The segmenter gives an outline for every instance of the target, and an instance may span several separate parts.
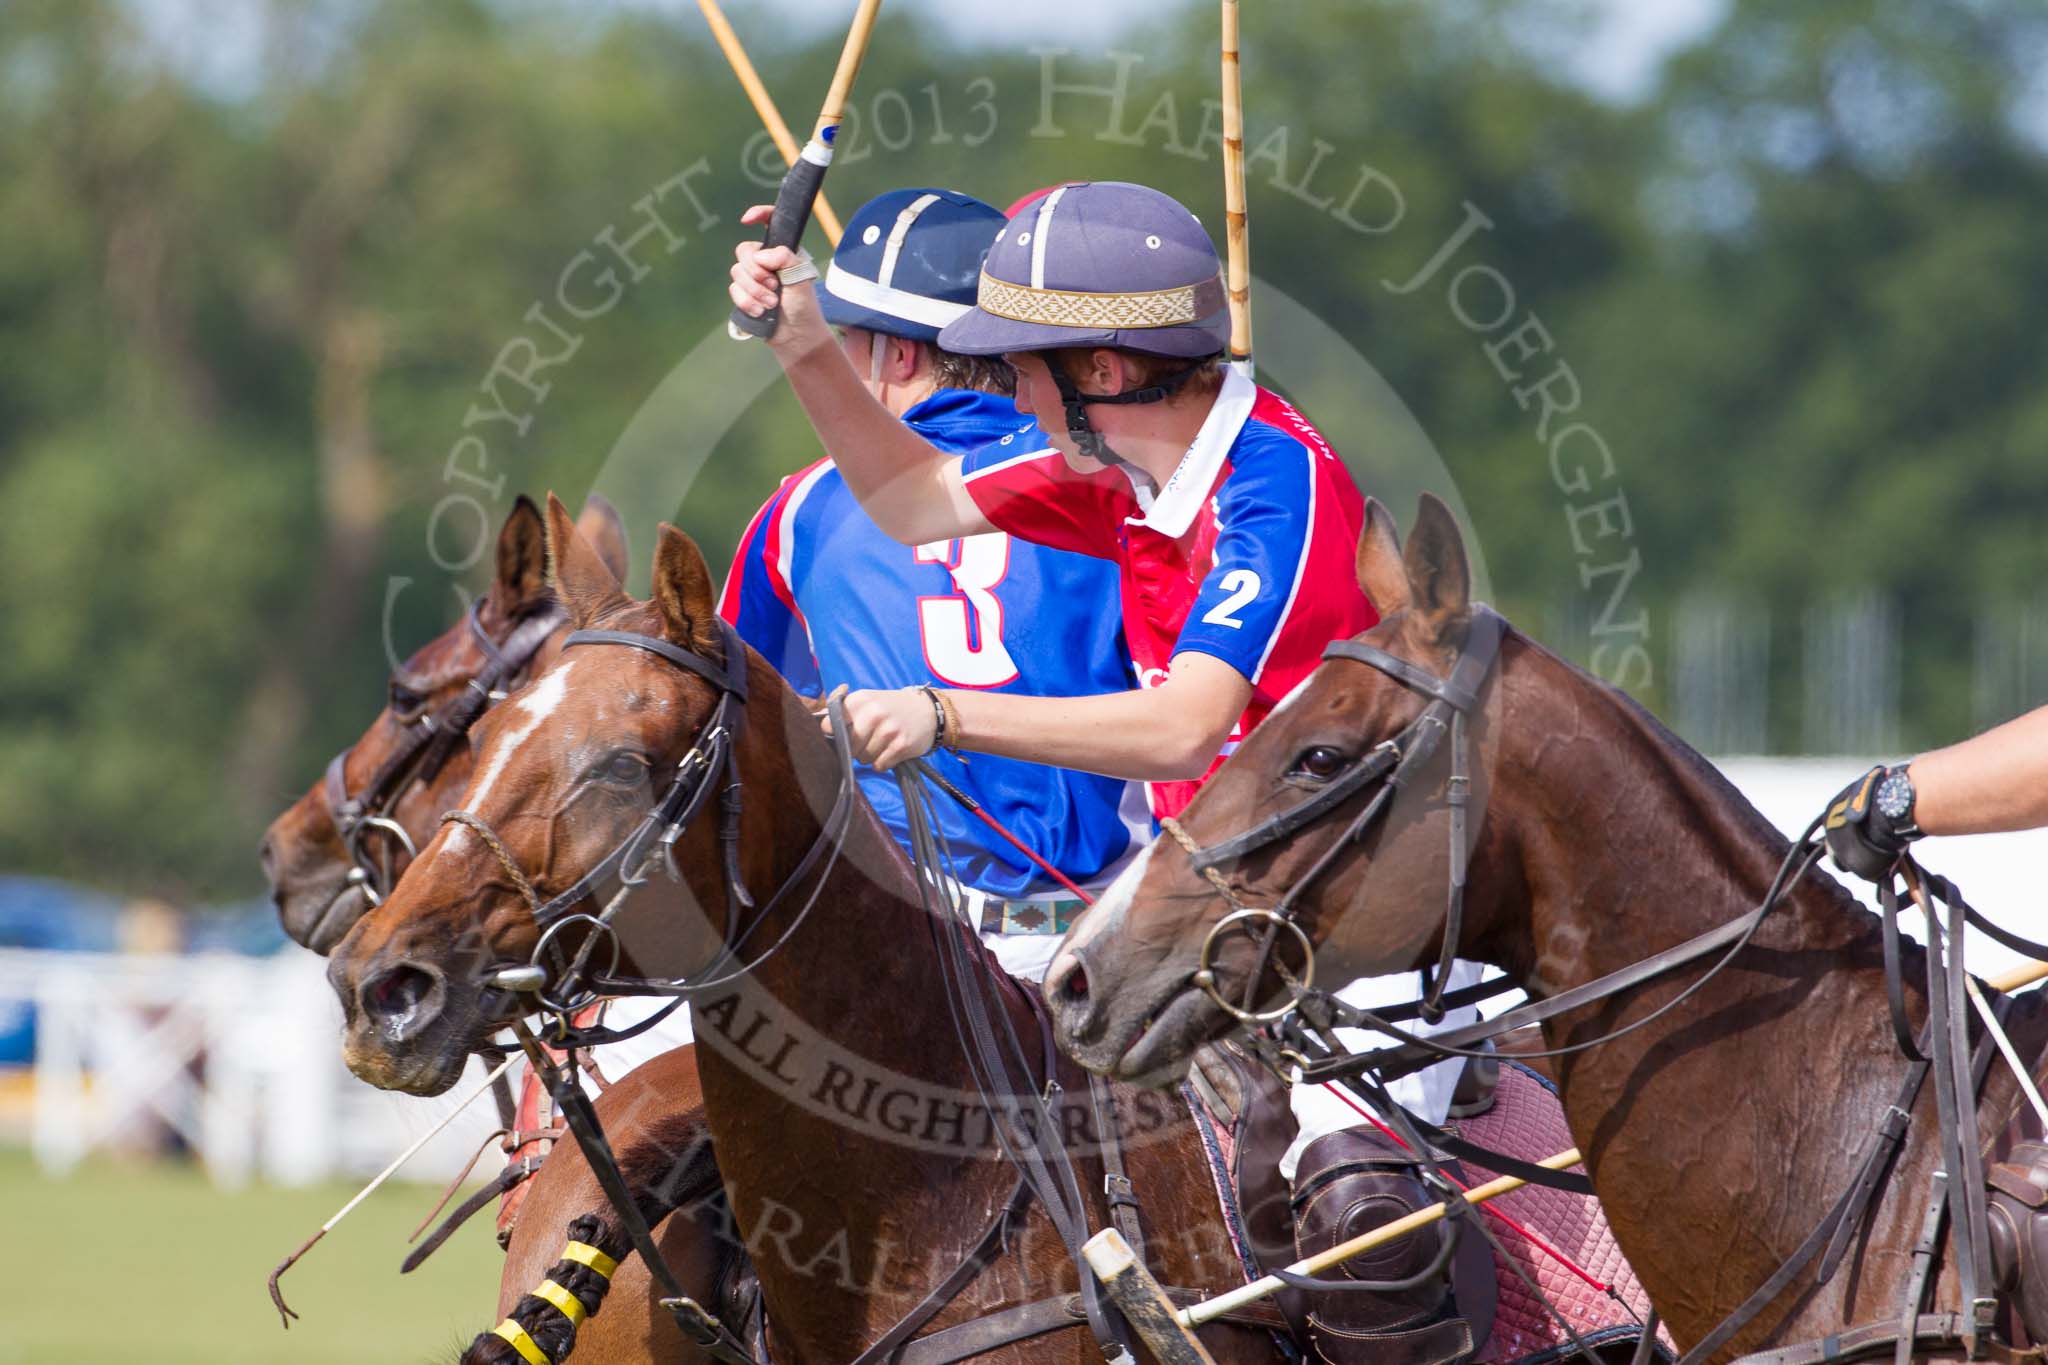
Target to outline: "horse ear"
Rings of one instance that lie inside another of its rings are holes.
[[[666,522],[659,527],[653,577],[654,599],[661,612],[669,640],[701,654],[716,655],[722,649],[723,634],[719,626],[715,594],[710,569],[700,549],[689,536]]]
[[[496,572],[490,595],[491,605],[501,617],[509,618],[546,594],[546,529],[540,510],[527,496],[521,493],[501,530],[496,549]]]
[[[551,492],[547,504],[548,582],[576,628],[584,628],[610,610],[629,602],[618,582],[592,545],[579,533],[565,505]]]
[[[1366,498],[1364,523],[1357,551],[1356,568],[1358,584],[1381,618],[1392,615],[1408,606],[1409,589],[1397,530],[1393,518],[1383,504],[1372,498]]]
[[[621,584],[625,582],[629,568],[629,552],[623,521],[613,504],[600,494],[592,493],[587,496],[583,510],[577,519],[577,529],[596,551],[614,578]]]
[[[1462,535],[1448,506],[1432,493],[1422,493],[1416,521],[1403,558],[1409,604],[1422,628],[1439,640],[1468,618],[1470,602],[1470,573]]]

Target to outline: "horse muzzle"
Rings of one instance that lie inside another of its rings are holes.
[[[352,1073],[376,1087],[421,1095],[444,1093],[459,1078],[471,1047],[456,1011],[451,1009],[445,973],[430,965],[407,961],[378,965],[349,982],[341,978],[339,960],[329,972],[345,1005],[344,1059]]]

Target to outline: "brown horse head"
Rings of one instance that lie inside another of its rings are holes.
[[[712,684],[652,654],[630,647],[597,645],[564,650],[528,687],[482,717],[471,733],[473,775],[460,804],[470,823],[444,822],[384,904],[367,912],[333,954],[328,975],[345,1008],[344,1059],[358,1076],[380,1087],[434,1095],[455,1082],[467,1054],[501,1024],[511,1001],[482,987],[488,968],[529,961],[539,945],[533,905],[572,885],[634,830],[695,740],[719,698]],[[693,541],[670,525],[661,527],[651,603],[627,597],[610,567],[552,496],[547,507],[548,578],[574,629],[611,629],[655,636],[709,659],[722,660],[724,645],[708,567]],[[696,821],[675,849],[683,870],[715,865],[714,819]],[[686,932],[677,952],[699,948]]]
[[[1204,942],[1232,906],[1176,839],[1161,837],[1073,927],[1043,982],[1063,1047],[1089,1068],[1128,1079],[1177,1079],[1195,1047],[1226,1032],[1235,1021],[1193,982]],[[1375,788],[1370,785],[1293,835],[1252,851],[1218,872],[1238,906],[1271,908],[1328,853],[1331,859],[1294,904],[1296,920],[1319,945],[1316,980],[1326,986],[1429,964],[1442,937],[1449,819],[1439,797],[1447,765],[1441,749],[1416,780],[1403,788],[1373,830],[1347,848],[1336,847]],[[1326,662],[1259,725],[1178,818],[1180,828],[1198,848],[1221,843],[1313,797],[1377,745],[1404,730],[1423,710],[1427,699],[1364,663]],[[1358,638],[1441,677],[1451,671],[1471,620],[1469,569],[1461,535],[1445,504],[1426,493],[1405,554],[1386,509],[1370,500],[1357,559],[1358,583],[1381,613],[1380,623]],[[1301,967],[1301,954],[1283,930],[1271,958],[1259,953],[1255,935],[1233,931],[1216,939],[1214,988],[1227,999],[1267,999],[1282,988],[1279,966]],[[1466,910],[1467,941],[1483,932],[1484,909],[1473,896]],[[1483,751],[1486,716],[1474,714],[1474,751]],[[1483,810],[1483,760],[1473,808]],[[1246,990],[1261,961],[1266,972],[1256,989]]]
[[[520,495],[497,538],[495,580],[478,605],[475,631],[465,615],[411,656],[389,681],[386,705],[357,740],[336,759],[332,769],[271,824],[258,851],[283,928],[292,939],[321,954],[331,951],[375,898],[396,883],[417,848],[432,837],[440,813],[455,805],[471,774],[470,751],[462,735],[448,733],[437,748],[426,740],[458,713],[458,704],[488,664],[477,629],[500,647],[528,645],[522,630],[545,631],[520,676],[529,676],[552,658],[567,627],[537,619],[550,603],[545,583],[545,526],[537,506]],[[623,524],[609,502],[593,494],[577,525],[619,577],[626,571]],[[372,825],[345,836],[339,807],[365,799],[370,784],[386,773],[391,778],[373,813],[397,826]]]

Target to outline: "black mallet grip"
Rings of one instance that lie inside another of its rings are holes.
[[[763,247],[784,246],[794,248],[800,245],[832,155],[828,145],[812,142],[786,173],[780,185],[763,240]],[[738,339],[772,337],[779,326],[781,311],[779,302],[757,317],[735,307],[730,316],[729,331]]]

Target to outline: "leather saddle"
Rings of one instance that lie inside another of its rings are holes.
[[[1227,1184],[1238,1202],[1234,1215],[1256,1274],[1269,1274],[1299,1260],[1292,1190],[1279,1169],[1280,1158],[1295,1139],[1298,1130],[1284,1084],[1229,1041],[1199,1050],[1190,1069],[1189,1084],[1229,1140],[1220,1144],[1228,1162]],[[1386,1365],[1440,1365],[1448,1359],[1477,1359],[1490,1332],[1497,1296],[1496,1272],[1490,1248],[1482,1237],[1461,1236],[1452,1261],[1452,1278],[1459,1316],[1443,1322],[1445,1330],[1407,1334],[1413,1351],[1404,1351],[1391,1336],[1377,1342],[1371,1358]],[[1274,1299],[1290,1322],[1297,1343],[1312,1351],[1328,1333],[1328,1302],[1359,1297],[1355,1294],[1287,1290]],[[1455,1106],[1465,1115],[1482,1112],[1489,1102],[1497,1064],[1472,1066],[1461,1079]]]

